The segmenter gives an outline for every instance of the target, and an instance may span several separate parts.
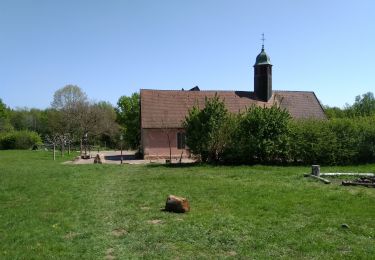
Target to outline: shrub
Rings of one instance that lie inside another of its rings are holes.
[[[290,117],[289,113],[285,110],[275,106],[268,108],[263,108],[255,106],[252,106],[243,113],[239,115],[237,134],[237,138],[234,139],[238,141],[236,146],[238,150],[239,161],[250,163],[274,163],[288,160],[289,127]]]
[[[345,118],[334,118],[330,120],[292,120],[287,111],[275,106],[270,108],[250,107],[245,112],[235,115],[230,114],[225,107],[224,103],[216,96],[212,99],[207,99],[205,107],[202,111],[197,106],[190,110],[184,124],[186,131],[187,143],[192,153],[201,157],[203,161],[240,164],[239,163],[251,164],[258,163],[266,164],[291,163],[306,164],[339,165],[375,162],[375,115],[363,117]]]
[[[228,121],[230,116],[223,101],[216,95],[211,99],[206,98],[205,102],[205,106],[201,111],[198,106],[194,106],[189,112],[185,119],[184,126],[186,130],[186,143],[192,153],[200,156],[202,161],[217,162],[221,160],[224,150],[228,143],[229,133],[230,128]]]
[[[307,164],[338,165],[361,163],[369,163],[375,161],[375,119],[367,117],[365,118],[338,118],[324,121],[314,120],[298,120],[292,122],[291,139],[291,148],[290,150],[292,161]]]
[[[43,143],[39,135],[35,132],[24,130],[26,131],[16,131],[6,132],[0,133],[0,149],[30,149]]]

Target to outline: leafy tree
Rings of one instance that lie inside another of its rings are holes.
[[[122,127],[122,131],[125,143],[127,144],[129,148],[134,149],[139,148],[141,135],[140,128],[140,104],[139,102],[140,98],[138,93],[133,93],[130,97],[126,96],[121,96],[118,101],[116,110],[117,116],[117,121],[120,125]]]
[[[360,95],[356,96],[355,101],[353,105],[346,104],[344,108],[342,109],[337,107],[333,107],[325,106],[324,109],[326,114],[329,119],[336,118],[351,118],[365,116],[370,116],[375,114],[375,100],[374,95],[371,91],[362,95]]]
[[[0,99],[0,118],[6,118],[7,116],[7,109],[8,111],[7,107],[3,102],[1,98]]]
[[[269,108],[264,108],[257,106],[252,106],[245,111],[244,113],[239,115],[239,128],[237,132],[238,148],[238,152],[242,160],[248,163],[252,163],[256,162],[261,163],[278,162],[284,162],[288,160],[288,139],[290,131],[289,124],[291,117],[287,111],[276,106],[273,106]]]
[[[192,153],[200,156],[202,161],[217,162],[222,160],[225,149],[228,144],[230,129],[227,123],[230,117],[230,115],[223,101],[218,98],[220,97],[216,94],[213,98],[205,98],[205,107],[201,110],[198,106],[194,106],[189,112],[185,119],[183,125],[186,130],[186,143]]]
[[[67,85],[62,88],[56,91],[54,94],[53,100],[51,104],[51,107],[57,110],[73,110],[77,108],[77,104],[87,103],[87,95],[78,86],[74,85]]]
[[[366,93],[361,96],[357,96],[355,99],[355,102],[352,107],[354,111],[357,116],[369,116],[375,114],[375,101],[374,94],[370,92]]]
[[[62,124],[59,125],[63,128],[57,130],[62,134],[69,133],[73,133],[77,135],[82,137],[85,132],[86,128],[91,126],[87,125],[88,121],[87,119],[89,111],[89,103],[87,99],[87,95],[76,85],[69,85],[57,90],[54,94],[52,104],[51,102],[51,107],[57,111],[61,112],[61,116]]]
[[[347,114],[345,109],[342,109],[338,107],[333,107],[325,106],[324,109],[326,115],[329,119],[336,118],[343,118],[347,117]]]
[[[13,130],[13,128],[10,122],[9,117],[9,108],[3,102],[1,98],[0,101],[0,132],[5,131],[5,132]]]
[[[96,119],[97,119],[91,130],[92,135],[96,136],[97,140],[101,142],[105,142],[110,145],[117,143],[116,137],[118,136],[119,130],[119,126],[116,121],[116,112],[114,107],[109,102],[101,101],[100,102],[91,104],[92,109],[91,113],[95,114],[97,115]]]
[[[71,142],[74,136],[80,140],[82,150],[83,135],[88,134],[90,142],[95,141],[100,141],[101,137],[106,136],[114,136],[117,132],[118,126],[115,121],[115,111],[111,104],[104,102],[91,102],[87,99],[87,95],[77,86],[73,85],[68,85],[55,92],[53,100],[51,104],[52,108],[48,111],[50,118],[48,120],[51,130],[49,135],[52,136],[58,133],[62,140],[69,136],[69,142]],[[63,145],[60,146],[63,150]]]

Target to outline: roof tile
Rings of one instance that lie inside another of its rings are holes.
[[[140,94],[141,102],[141,124],[142,128],[180,128],[190,108],[197,104],[200,108],[204,108],[205,98],[210,98],[214,97],[216,93],[224,102],[229,111],[233,113],[237,113],[244,110],[252,105],[269,107],[275,104],[289,111],[292,117],[297,119],[306,118],[326,119],[324,112],[318,100],[313,92],[293,91],[274,91],[272,97],[268,102],[264,102],[257,99],[253,92],[239,91],[192,91],[170,90],[141,90]]]

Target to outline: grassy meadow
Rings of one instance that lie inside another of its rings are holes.
[[[134,259],[138,258],[153,259],[212,259],[237,258],[241,259],[288,258],[306,259],[349,258],[373,258],[375,254],[375,189],[360,187],[342,187],[336,178],[330,186],[302,176],[310,171],[310,167],[231,166],[208,166],[168,167],[159,165],[65,165],[61,164],[68,156],[53,162],[51,153],[36,151],[0,151],[0,259]],[[161,212],[168,194],[187,197],[191,205],[191,212],[184,214]],[[353,172],[375,172],[375,165],[322,168],[322,172],[342,171]],[[343,228],[341,224],[347,224],[350,228]]]

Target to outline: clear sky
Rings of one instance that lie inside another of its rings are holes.
[[[277,90],[291,90],[314,91],[323,104],[342,107],[346,103],[353,103],[355,96],[370,91],[375,93],[375,0],[270,0],[262,1],[240,0],[105,0],[65,0],[61,1],[45,0],[0,0],[0,97],[10,107],[30,107],[45,108],[49,106],[55,91],[67,84],[79,85],[91,99],[108,101],[115,105],[120,95],[128,95],[141,89],[188,89],[196,85],[205,90],[253,90],[253,67],[255,59],[261,48],[261,33],[265,33],[265,48],[273,64],[273,88]]]

